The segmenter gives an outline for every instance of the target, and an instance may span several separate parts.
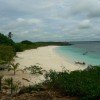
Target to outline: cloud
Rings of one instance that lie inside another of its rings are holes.
[[[26,19],[22,18],[17,18],[16,21],[20,23],[33,24],[38,24],[42,23],[42,20],[35,18]]]
[[[17,21],[18,22],[24,22],[26,20],[22,18],[18,18]]]
[[[79,29],[85,29],[90,28],[91,24],[90,25],[90,20],[84,20],[80,22],[78,26]]]
[[[100,0],[76,0],[76,3],[75,1],[72,8],[72,12],[75,14],[76,13],[85,13],[87,17],[92,18],[96,17],[100,17]]]
[[[86,36],[90,36],[91,41],[92,40],[100,37],[100,32],[99,28],[100,24],[100,1],[98,0],[23,0],[0,0],[0,32],[2,32],[6,34],[10,31],[13,32],[14,36],[14,39],[17,41],[25,39],[28,39],[33,41],[40,40],[40,41],[43,40],[43,41],[48,40],[55,40],[53,41],[62,40],[81,40],[83,37],[85,41],[87,39]]]

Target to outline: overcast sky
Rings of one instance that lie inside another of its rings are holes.
[[[0,0],[0,32],[6,34],[9,32],[11,32],[14,34],[13,39],[17,41],[25,40],[27,39],[33,41],[71,41],[76,40],[74,41],[81,40],[100,40],[100,0]]]

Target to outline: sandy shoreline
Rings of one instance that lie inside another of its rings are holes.
[[[78,65],[77,65],[73,63],[69,62],[69,59],[65,59],[65,58],[60,56],[60,55],[56,53],[55,48],[59,46],[45,46],[47,47],[42,47],[35,49],[27,50],[23,52],[17,53],[18,58],[15,58],[15,62],[18,63],[20,63],[20,67],[18,68],[24,69],[26,65],[26,67],[28,67],[32,65],[34,65],[39,64],[44,70],[49,71],[51,69],[57,71],[62,71],[62,67],[64,67],[68,70],[70,71],[83,69],[87,67],[86,66]]]
[[[30,67],[32,65],[38,65],[43,68],[43,70],[49,71],[51,69],[56,71],[60,71],[61,72],[65,66],[65,70],[66,69],[70,71],[78,70],[82,70],[86,68],[86,66],[80,65],[78,65],[69,61],[69,59],[64,59],[66,58],[62,57],[57,53],[56,52],[55,50],[57,46],[47,46],[45,47],[41,47],[36,49],[26,50],[27,51],[17,53],[17,57],[15,59],[15,63],[19,63],[20,64],[18,70],[20,70],[16,72],[16,75],[13,74],[13,71],[7,72],[3,72],[3,73],[5,76],[5,78],[14,77],[12,78],[16,81],[20,81],[22,86],[24,85],[25,86],[34,84],[42,82],[44,80],[45,80],[44,76],[42,75],[34,75],[33,73],[33,75],[26,72],[25,70],[24,74],[21,70],[22,70],[26,67]],[[26,79],[30,81],[23,80]]]

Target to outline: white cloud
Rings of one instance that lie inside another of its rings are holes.
[[[22,18],[18,18],[17,21],[18,22],[24,22],[26,20]]]
[[[72,8],[72,12],[75,13],[86,13],[87,16],[91,18],[96,17],[100,17],[100,0],[76,0],[73,5]]]
[[[26,21],[29,23],[36,24],[38,24],[39,22],[39,24],[43,22],[39,19],[33,18]]]
[[[43,22],[39,19],[35,18],[26,19],[22,18],[17,18],[16,21],[20,23],[22,22],[32,24],[36,24],[41,23]]]
[[[3,33],[3,31],[7,33],[10,31],[14,33],[16,33],[15,36],[21,39],[27,39],[25,38],[36,40],[34,39],[41,40],[58,40],[72,39],[81,39],[82,37],[84,38],[86,34],[89,36],[91,36],[91,40],[96,37],[100,37],[100,33],[99,29],[100,23],[100,1],[98,0],[23,0],[0,0],[0,29]]]
[[[78,27],[80,28],[78,29],[85,29],[90,27],[91,26],[90,21],[91,20],[82,20],[84,21],[80,22]]]

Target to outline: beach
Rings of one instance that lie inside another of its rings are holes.
[[[86,69],[86,66],[80,65],[76,65],[76,64],[71,62],[71,61],[68,60],[70,59],[66,59],[58,54],[57,52],[56,54],[55,48],[59,47],[57,46],[48,46],[44,47],[40,47],[36,49],[27,50],[23,52],[17,53],[17,58],[15,58],[15,62],[20,64],[20,67],[18,68],[23,69],[26,67],[28,67],[32,65],[37,65],[37,64],[41,66],[44,70],[49,71],[51,69],[57,71],[62,71],[62,67],[66,67],[64,68],[70,71],[79,70],[81,69],[82,71],[85,67]]]
[[[13,77],[13,78],[15,82],[17,81],[21,82],[22,87],[23,85],[25,86],[34,84],[43,82],[45,80],[44,75],[37,75],[31,74],[25,71],[23,73],[23,70],[27,67],[33,66],[36,65],[40,66],[42,69],[47,71],[48,73],[50,69],[51,70],[54,70],[60,72],[62,72],[64,70],[68,70],[69,72],[71,71],[78,70],[82,70],[86,68],[86,66],[84,65],[75,64],[75,62],[72,63],[69,59],[66,58],[66,59],[58,54],[55,49],[59,46],[48,46],[44,47],[40,47],[36,49],[26,50],[22,52],[18,52],[15,58],[14,57],[15,61],[14,63],[18,63],[20,64],[18,68],[18,70],[14,76],[13,71],[8,72],[4,72],[5,76],[5,78]]]

